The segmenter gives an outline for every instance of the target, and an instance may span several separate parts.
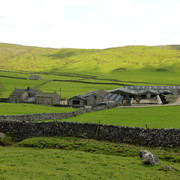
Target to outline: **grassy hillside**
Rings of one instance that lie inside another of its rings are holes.
[[[112,48],[100,50],[98,49],[55,49],[47,48],[31,47],[7,44],[0,44],[0,69],[7,70],[22,71],[39,72],[44,73],[42,72],[60,75],[76,76],[85,77],[94,77],[102,79],[111,79],[125,81],[129,81],[146,82],[166,84],[180,84],[180,79],[177,77],[180,76],[180,55],[179,46],[161,46],[157,47],[139,46],[131,46]]]

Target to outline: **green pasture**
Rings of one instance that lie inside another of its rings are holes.
[[[149,180],[154,179],[168,179],[178,180],[180,177],[180,164],[176,161],[179,157],[178,149],[166,149],[154,148],[150,150],[160,157],[161,164],[155,166],[143,165],[142,160],[139,156],[139,150],[144,149],[150,149],[146,147],[131,146],[123,144],[117,144],[92,140],[86,140],[75,138],[63,138],[59,137],[49,138],[43,138],[39,137],[39,138],[28,139],[21,142],[10,147],[0,147],[0,153],[1,155],[0,160],[1,164],[0,171],[0,179],[12,179],[16,180],[23,179],[65,179],[71,180],[78,179],[103,179],[103,180],[124,178],[122,179],[145,179]],[[164,169],[163,166],[173,167],[175,170]]]
[[[58,107],[43,105],[30,104],[20,103],[0,103],[0,115],[12,115],[25,114],[42,113],[55,113],[70,112],[74,111],[77,109],[69,108]]]
[[[54,81],[52,82],[48,82],[48,83],[41,86],[38,89],[42,90],[44,92],[50,92],[57,91],[58,94],[60,94],[60,88],[61,90],[61,97],[64,98],[69,98],[76,95],[80,94],[84,94],[97,89],[102,89],[107,90],[114,89],[120,87],[119,85],[115,85],[93,84],[84,83],[72,82],[66,82]]]
[[[47,48],[31,47],[21,46],[9,44],[0,44],[0,57],[1,69],[13,71],[34,72],[46,73],[51,74],[58,75],[82,77],[101,78],[117,80],[124,81],[130,81],[142,83],[142,82],[164,84],[179,84],[180,82],[179,78],[180,72],[180,55],[179,46],[163,46],[159,47],[145,46],[131,46],[112,48],[100,50],[101,49],[66,49],[68,48],[58,49]]]
[[[120,125],[120,126],[141,127],[146,128],[146,124],[149,128],[180,128],[180,106],[165,106],[163,107],[155,107],[135,108],[116,108],[104,110],[103,111],[91,112],[67,119],[65,120],[67,121],[84,122],[93,123],[97,123],[100,121],[101,124]]]
[[[27,78],[25,79],[20,79],[4,77],[0,77],[0,85],[2,86],[1,90],[1,94],[0,97],[7,98],[14,91],[15,87],[19,89],[25,89],[29,86],[30,87],[34,87],[47,80],[63,80],[61,81],[52,81],[37,88],[38,89],[44,91],[42,92],[47,92],[51,93],[55,91],[60,95],[60,88],[61,90],[61,97],[64,98],[68,98],[74,96],[78,94],[84,94],[90,91],[98,89],[110,90],[111,89],[117,88],[121,85],[114,85],[109,83],[113,83],[115,82],[105,80],[101,81],[102,80],[90,79],[86,79],[78,77],[71,77],[65,76],[51,75],[37,74],[41,76],[43,80],[29,80],[28,78],[30,74],[26,74],[17,72],[16,73],[10,72],[4,72],[0,71],[0,76],[8,76],[20,78]],[[88,83],[83,83],[85,81]],[[101,83],[105,83],[106,84],[101,84]],[[71,81],[73,82],[69,82],[69,80]],[[68,81],[66,82],[63,81]],[[72,81],[77,81],[75,82]]]
[[[0,77],[0,86],[4,87],[3,88],[1,93],[1,97],[7,98],[15,89],[15,88],[22,89],[27,89],[28,85],[30,87],[38,86],[37,85],[45,81],[41,80],[37,80],[39,81],[32,80],[20,79],[8,78]]]

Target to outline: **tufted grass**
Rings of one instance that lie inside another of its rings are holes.
[[[0,151],[1,155],[0,160],[1,164],[0,171],[0,178],[3,179],[70,179],[117,179],[121,178],[126,179],[173,179],[178,180],[180,177],[180,163],[178,163],[179,153],[178,149],[172,149],[154,148],[131,146],[124,144],[118,144],[74,138],[63,138],[59,137],[49,138],[44,138],[40,137],[25,140],[17,144],[10,147],[0,147]],[[154,166],[144,165],[138,155],[140,149],[148,149],[160,157],[161,164]],[[169,170],[162,167],[163,165],[175,168],[177,170]],[[173,159],[163,158],[166,157],[171,157],[172,155]],[[26,146],[26,148],[20,147],[18,146]],[[41,146],[45,143],[45,147]],[[35,147],[37,148],[30,148]]]

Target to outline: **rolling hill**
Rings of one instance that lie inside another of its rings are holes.
[[[120,47],[104,49],[80,49],[64,48],[58,49],[23,46],[18,45],[1,43],[0,46],[0,69],[2,70],[34,72],[45,73],[49,74],[73,76],[84,77],[90,77],[92,78],[117,80],[158,83],[160,82],[166,84],[180,84],[180,50],[179,52],[180,46],[176,45],[162,46],[158,46],[154,47],[150,46],[132,46]]]

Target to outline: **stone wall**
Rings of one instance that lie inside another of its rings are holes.
[[[115,107],[115,104],[114,106],[112,105],[111,107],[103,106],[99,106],[91,108],[86,109],[82,109],[74,111],[75,112],[59,113],[43,113],[35,114],[19,115],[0,115],[0,121],[8,120],[9,121],[32,121],[49,120],[64,119],[77,116],[78,115],[89,112],[94,111],[104,110],[105,109]]]
[[[37,136],[49,136],[47,137],[56,136],[65,136],[76,137],[96,139],[101,140],[119,143],[125,143],[142,145],[157,146],[172,147],[176,147],[180,146],[180,129],[146,129],[135,127],[128,127],[109,125],[100,125],[92,123],[81,123],[60,121],[48,122],[31,122],[9,121],[0,121],[0,132],[8,134],[21,140],[27,138]]]

